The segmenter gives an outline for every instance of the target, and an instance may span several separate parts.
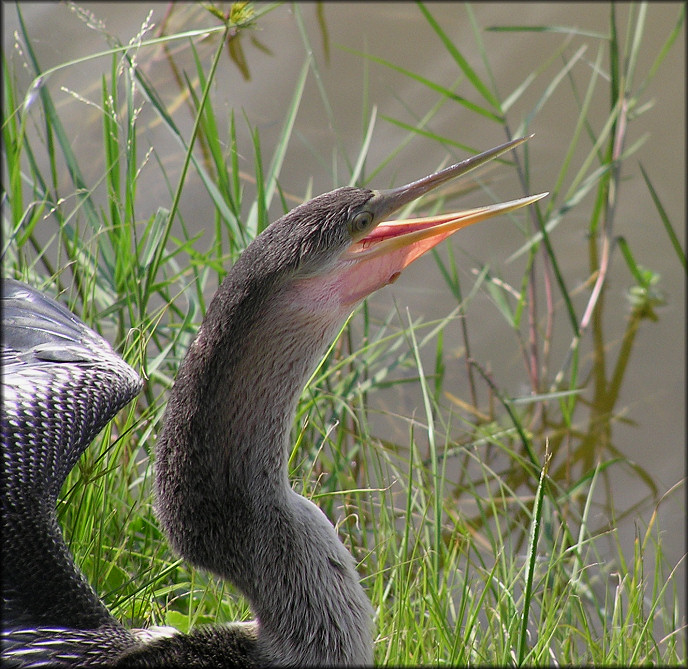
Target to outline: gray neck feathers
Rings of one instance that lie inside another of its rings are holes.
[[[307,379],[347,315],[315,308],[303,296],[290,272],[271,271],[281,260],[249,247],[218,291],[180,369],[169,400],[157,444],[156,483],[158,514],[174,548],[191,562],[233,582],[249,599],[259,622],[258,643],[264,659],[281,663],[360,664],[372,662],[371,607],[359,583],[352,559],[324,514],[314,505],[291,490],[286,467],[290,430],[298,397]]]

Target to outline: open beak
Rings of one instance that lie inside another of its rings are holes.
[[[347,301],[352,302],[358,301],[379,288],[394,281],[405,267],[459,229],[502,213],[510,212],[533,203],[549,194],[540,194],[460,212],[443,214],[431,217],[382,222],[364,237],[354,241],[341,258],[348,266],[339,277],[345,280]],[[526,141],[529,137],[513,140],[411,183],[394,189],[379,191],[367,202],[377,220],[381,220],[422,195],[496,158]]]

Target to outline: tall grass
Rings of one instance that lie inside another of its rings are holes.
[[[431,118],[449,103],[511,137],[529,133],[559,87],[569,86],[578,104],[578,120],[563,144],[560,171],[552,176],[551,197],[531,208],[523,230],[524,271],[518,285],[509,285],[484,263],[468,287],[451,252],[435,260],[458,307],[436,322],[419,322],[395,313],[378,323],[364,305],[350,321],[303,393],[294,424],[290,466],[295,488],[315,501],[331,517],[354,556],[376,612],[376,661],[381,664],[679,664],[685,661],[685,615],[673,575],[682,565],[668,565],[663,554],[659,512],[638,527],[632,555],[625,553],[612,522],[602,531],[591,522],[592,508],[611,468],[624,467],[654,495],[655,482],[615,451],[609,438],[610,422],[639,327],[662,300],[657,274],[641,266],[629,244],[614,235],[614,220],[624,168],[639,146],[626,144],[629,125],[648,108],[642,95],[683,27],[685,8],[677,5],[676,25],[646,72],[637,69],[651,4],[629,10],[626,41],[620,41],[613,5],[606,30],[590,37],[596,50],[584,89],[572,73],[584,55],[565,48],[575,29],[549,26],[501,27],[500,31],[561,32],[562,42],[548,60],[504,97],[498,93],[481,27],[469,5],[465,10],[478,49],[475,55],[462,52],[423,4],[418,11],[463,77],[461,93],[370,54],[356,56],[403,73],[434,103],[415,123],[381,114],[381,120],[403,129],[407,142],[419,136],[453,150],[469,148],[428,129]],[[235,3],[230,14],[211,6],[203,29],[152,33],[146,24],[130,43],[122,45],[91,14],[75,8],[105,39],[111,64],[90,104],[102,123],[102,169],[96,173],[75,156],[47,73],[39,63],[19,5],[21,55],[33,83],[23,88],[7,57],[3,61],[3,274],[22,278],[56,296],[110,340],[147,382],[140,398],[120,414],[88,450],[68,480],[59,501],[59,517],[77,561],[115,616],[130,626],[171,624],[185,631],[197,624],[249,618],[249,608],[230,586],[189,567],[171,553],[152,513],[151,482],[153,448],[167,392],[215,287],[244,247],[268,224],[272,212],[289,210],[295,202],[280,186],[281,169],[291,143],[307,76],[315,76],[326,111],[333,109],[316,60],[306,56],[275,146],[265,147],[250,119],[215,107],[210,92],[226,52],[245,72],[250,66],[241,50],[241,37],[275,7]],[[464,308],[478,291],[487,291],[521,350],[530,395],[516,400],[501,390],[485,364],[471,357],[471,334],[478,331]],[[577,307],[551,240],[552,231],[575,210],[588,224],[589,277],[583,308]],[[630,316],[616,361],[609,364],[603,325],[605,291],[613,249],[618,248],[635,281]],[[408,437],[396,444],[371,428],[368,395],[404,383],[418,384],[423,402],[412,416],[397,416]],[[183,131],[144,67],[150,53],[163,54],[178,76],[179,93],[194,122]],[[398,146],[374,167],[368,157],[376,111],[367,111],[360,154],[350,160],[337,136],[340,155],[349,172],[340,183],[367,184],[400,152]],[[459,316],[471,397],[455,398],[446,392],[447,329]],[[201,240],[179,209],[187,174],[197,176],[217,214]],[[142,146],[141,113],[148,113],[179,145],[181,170],[173,175],[152,146]],[[141,172],[154,164],[167,193],[164,205],[142,218]],[[685,269],[687,259],[649,173],[641,172],[663,229]],[[526,195],[531,190],[531,148],[501,166],[516,173]],[[568,354],[556,363],[552,356],[555,315],[563,315]],[[508,113],[534,85],[543,93],[525,117],[515,122]],[[588,117],[592,98],[604,94],[611,102],[602,124]],[[173,48],[180,43],[192,53],[193,70],[179,70]],[[311,40],[297,4],[293,11],[308,54]],[[582,365],[583,342],[590,340],[595,366]],[[249,129],[250,144],[239,146],[239,124]],[[488,75],[481,77],[471,64],[479,57]],[[434,351],[434,368],[427,369],[426,351]],[[429,202],[436,210],[445,204],[442,197]],[[253,165],[253,175],[241,171],[246,161]],[[210,34],[212,49],[199,39]]]

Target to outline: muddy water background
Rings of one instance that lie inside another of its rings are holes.
[[[619,451],[648,472],[662,495],[683,479],[685,468],[685,278],[636,166],[639,160],[644,165],[685,247],[685,38],[682,34],[643,97],[655,107],[631,124],[626,147],[647,133],[650,138],[626,165],[614,232],[625,237],[640,263],[660,273],[668,304],[658,309],[659,322],[642,322],[615,410],[622,418],[612,425],[612,442]],[[336,130],[331,127],[314,75],[310,72],[280,182],[283,189],[298,199],[345,184],[348,172],[338,157],[339,177],[332,180],[330,168],[338,141],[354,163],[373,105],[379,110],[367,165],[375,167],[407,134],[380,117],[387,116],[412,124],[435,104],[437,96],[409,78],[341,49],[340,45],[367,52],[449,87],[460,73],[414,3],[333,3],[322,6],[329,44],[319,26],[317,4],[301,6],[304,23],[332,107]],[[228,114],[233,108],[239,120],[239,143],[251,154],[243,111],[260,133],[264,156],[270,157],[307,53],[293,11],[286,5],[262,18],[254,36],[271,50],[269,54],[242,38],[251,80],[247,80],[228,57],[222,59],[214,99]],[[62,91],[62,86],[92,100],[99,100],[100,75],[110,73],[110,57],[60,70],[47,81],[78,156],[92,156],[93,179],[103,172],[100,112]],[[108,48],[102,35],[86,26],[66,4],[26,3],[22,11],[43,69]],[[528,393],[525,370],[514,339],[484,291],[470,305],[469,320],[473,357],[492,368],[498,386],[513,397]],[[373,317],[382,318],[392,309],[428,320],[445,316],[455,305],[432,258],[424,258],[406,271],[402,280],[368,300]],[[562,85],[529,128],[537,135],[529,144],[532,157],[531,193],[551,189],[578,114],[568,85]],[[519,284],[525,258],[506,261],[523,243],[523,234],[504,218],[480,225],[450,241],[461,264],[465,292],[474,280],[470,270],[485,261],[505,280]],[[479,25],[564,25],[604,34],[608,28],[608,7],[603,4],[480,4],[473,7]],[[498,90],[508,93],[561,44],[562,34],[483,33]],[[447,102],[429,125],[432,131],[481,150],[505,141],[501,127]],[[579,218],[591,209],[584,205],[565,218],[551,236],[570,290],[588,279],[586,221]],[[435,170],[447,156],[447,148],[429,139],[415,138],[376,178],[373,187],[398,185]],[[405,444],[407,425],[384,415],[388,412],[410,415],[421,404],[418,389],[405,385],[370,397],[374,432]],[[615,254],[607,290],[604,320],[609,356],[617,355],[629,311],[625,293],[633,282],[619,253]],[[158,25],[169,5],[136,3],[85,3],[123,43],[137,34],[150,9]],[[453,3],[428,4],[430,11],[480,74],[484,74],[465,8]],[[685,552],[685,488],[662,501],[660,519],[667,560],[674,565]],[[637,72],[645,73],[676,22],[679,4],[652,3]],[[150,111],[143,108],[141,152],[154,145],[171,179],[179,176],[180,149]],[[164,96],[169,81],[167,103],[174,107],[180,93],[166,60],[158,49],[141,49],[137,61]],[[190,173],[181,204],[184,219],[201,230],[214,219],[210,201],[194,173]],[[169,195],[156,169],[146,169],[141,176],[137,217],[144,220],[160,206],[170,207]],[[446,332],[444,345],[458,354],[448,362],[446,390],[467,398],[467,383],[458,324]],[[615,508],[632,508],[649,491],[621,469],[612,475]],[[508,116],[514,129],[562,64],[556,60]],[[579,37],[566,49],[569,55],[586,42],[587,51],[572,73],[584,91],[599,43],[593,37]],[[13,48],[16,14],[13,5],[4,3],[4,52],[20,72],[22,59]],[[216,25],[200,8],[180,8],[171,27],[177,30]],[[619,524],[620,538],[628,550],[636,531],[635,517],[642,516],[641,533],[654,505],[648,501]],[[499,200],[521,195],[513,175],[499,170],[490,185]],[[598,129],[609,113],[608,90],[600,84],[590,117]],[[187,138],[193,122],[184,103],[177,105],[174,118]],[[553,365],[561,364],[570,340],[555,335]],[[178,42],[172,46],[189,73],[194,69],[187,47]],[[486,203],[485,194],[475,193],[459,201],[462,207]],[[625,35],[628,6],[618,5],[618,27]],[[212,37],[198,47],[205,57],[216,49]],[[584,290],[574,301],[579,315],[589,295]],[[475,93],[464,83],[456,90],[471,97]],[[467,153],[450,149],[451,158],[462,159]],[[594,521],[606,525],[602,507]],[[250,174],[253,166],[246,159],[241,168]],[[557,319],[562,332],[565,316],[561,311]],[[428,368],[432,368],[432,351],[426,351]]]

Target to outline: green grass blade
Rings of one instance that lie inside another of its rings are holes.
[[[422,84],[426,87],[459,104],[467,109],[493,121],[499,123],[503,123],[503,117],[488,109],[475,103],[445,87],[405,68],[396,65],[382,58],[350,48],[340,45],[340,49],[367,59],[401,73],[408,77]]]
[[[639,164],[640,170],[649,192],[672,245],[680,261],[684,268],[684,271],[688,271],[686,255],[682,248],[679,240],[674,230],[673,226],[659,197],[653,185],[642,164]]]
[[[682,34],[684,21],[685,21],[686,3],[680,3],[679,13],[673,29],[652,63],[645,78],[638,87],[637,95],[639,98],[647,86],[652,80],[678,37]]]
[[[224,42],[229,31],[229,26],[226,26],[221,40],[214,56],[206,83],[195,119],[188,146],[185,154],[177,188],[176,189],[167,222],[162,235],[161,242],[154,255],[153,262],[148,266],[146,280],[148,289],[143,292],[150,295],[150,291],[166,250],[167,243],[174,219],[178,209],[182,191],[189,165],[192,159],[194,145],[203,112],[210,90],[223,50]]]
[[[38,92],[46,115],[46,122],[56,136],[72,181],[75,187],[78,199],[83,207],[88,221],[95,231],[99,226],[99,219],[94,205],[90,197],[90,192],[83,177],[77,160],[72,150],[70,141],[67,136],[51,97],[46,87],[40,84]],[[40,67],[25,25],[22,13],[18,4],[17,13],[25,46],[35,74],[38,79],[37,83],[45,79],[47,75]]]
[[[482,96],[496,111],[496,118],[501,119],[502,111],[500,102],[483,82],[445,32],[423,3],[419,3],[419,8],[424,16],[456,63],[474,87]]]
[[[377,114],[377,108],[373,107],[370,118],[359,154],[358,158],[354,166],[351,177],[349,181],[349,186],[355,186],[361,177],[371,143]]]
[[[279,137],[277,141],[277,147],[272,159],[268,170],[266,184],[265,188],[266,192],[266,207],[269,208],[275,191],[278,179],[287,151],[297,115],[302,99],[307,77],[311,64],[311,59],[307,58],[302,67],[298,78],[294,86],[294,92],[287,110],[286,117]]]
[[[543,510],[543,503],[545,492],[545,481],[549,467],[551,456],[547,451],[545,457],[545,462],[541,470],[531,520],[531,527],[526,560],[525,591],[524,589],[518,650],[517,655],[517,665],[522,666],[526,660],[526,651],[528,640],[528,623],[533,592],[533,579],[538,555],[537,550],[541,526]]]

